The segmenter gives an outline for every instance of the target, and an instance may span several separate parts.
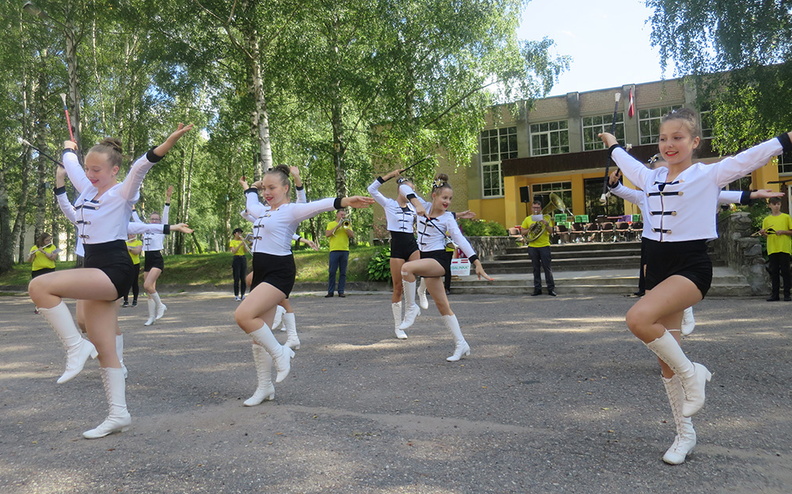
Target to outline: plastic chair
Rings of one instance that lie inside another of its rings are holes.
[[[592,242],[596,242],[600,240],[600,225],[594,222],[590,222],[585,224],[585,229],[586,233],[587,241]]]
[[[632,233],[630,228],[630,224],[622,221],[615,224],[614,230],[614,241],[626,241],[631,239]]]
[[[570,237],[572,242],[579,242],[585,240],[586,233],[585,228],[583,223],[577,222],[573,222],[570,231]]]
[[[604,222],[601,225],[600,230],[601,242],[611,241],[615,241],[614,228],[614,224],[611,222]]]

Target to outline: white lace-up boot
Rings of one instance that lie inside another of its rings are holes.
[[[645,345],[668,365],[681,380],[681,385],[684,391],[685,397],[682,406],[682,414],[687,418],[695,414],[703,407],[705,400],[705,391],[706,383],[712,378],[709,370],[701,364],[692,362],[687,358],[676,340],[667,330],[660,338]]]
[[[88,358],[96,358],[98,354],[93,344],[82,336],[75,324],[67,305],[62,301],[51,309],[38,308],[39,313],[43,315],[60,339],[66,352],[67,363],[64,372],[58,379],[56,383],[63,383],[72,379],[81,372]]]
[[[280,383],[289,375],[291,360],[294,356],[294,351],[290,348],[279,344],[277,340],[268,326],[265,324],[258,330],[250,333],[251,338],[260,345],[263,346],[272,358],[277,371],[275,383]]]
[[[424,310],[428,309],[429,305],[427,297],[427,289],[425,279],[426,278],[422,277],[417,289],[418,301],[420,308]]]
[[[151,298],[153,298],[156,304],[156,320],[161,319],[164,315],[165,311],[167,310],[167,306],[161,301],[159,294],[156,292],[151,294]]]
[[[283,316],[286,312],[286,309],[279,305],[276,306],[276,310],[273,322],[272,329],[274,330],[279,329],[285,332],[286,328],[283,322]]]
[[[395,334],[398,339],[407,339],[407,335],[404,331],[400,329],[400,325],[402,321],[402,305],[401,301],[396,303],[392,303],[392,310],[395,326]]]
[[[272,358],[262,346],[254,343],[252,346],[253,357],[258,381],[257,388],[252,396],[243,402],[244,406],[254,406],[258,405],[264,401],[273,400],[275,395],[275,389],[271,379],[271,373],[273,361]]]
[[[83,437],[90,439],[100,438],[115,432],[124,432],[131,426],[131,417],[127,409],[125,395],[125,380],[122,369],[118,368],[101,368],[102,379],[109,408],[109,413],[107,418],[96,428],[83,433]]]
[[[285,327],[287,335],[287,340],[284,345],[294,350],[300,350],[300,341],[297,333],[295,315],[294,313],[285,312],[282,318],[284,328]]]
[[[149,297],[147,303],[149,317],[144,324],[144,326],[148,326],[152,325],[156,321],[157,305],[155,300],[151,297]]]
[[[128,376],[128,371],[124,363],[123,356],[124,344],[123,335],[116,335],[116,351],[123,373],[125,380]]]
[[[403,280],[404,303],[405,309],[404,318],[398,329],[405,330],[412,326],[416,318],[421,312],[419,306],[415,303],[416,293],[416,282],[410,282]]]
[[[686,336],[692,333],[695,327],[695,320],[692,307],[689,307],[684,310],[681,325],[681,335]]]
[[[683,463],[690,452],[696,445],[696,434],[690,417],[685,417],[682,413],[682,404],[684,400],[684,392],[679,377],[675,375],[671,379],[663,378],[663,382],[672,411],[673,416],[676,429],[676,436],[673,443],[663,456],[663,461],[669,464],[677,465]]]
[[[442,318],[444,323],[449,330],[451,332],[455,342],[455,350],[453,355],[448,357],[446,360],[450,362],[454,362],[459,360],[464,356],[469,356],[470,352],[470,348],[463,336],[457,319],[455,315],[444,315]]]

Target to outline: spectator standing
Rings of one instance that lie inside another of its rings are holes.
[[[767,251],[769,258],[768,268],[771,279],[771,295],[766,301],[780,301],[780,278],[783,278],[784,286],[784,301],[792,301],[790,293],[790,256],[792,252],[792,218],[787,214],[781,212],[781,198],[773,197],[768,200],[770,215],[764,218],[760,232],[767,240]]]
[[[337,289],[339,297],[345,297],[345,291],[346,275],[349,253],[349,245],[350,239],[354,238],[354,233],[350,226],[350,222],[346,219],[346,212],[343,210],[338,210],[336,214],[336,219],[327,224],[325,234],[329,241],[330,250],[329,261],[329,274],[327,294],[325,298],[333,297],[334,292],[336,289],[336,272],[338,272],[338,285]]]
[[[529,234],[532,225],[538,223],[543,226],[542,233],[536,238],[530,241],[528,245],[528,250],[531,260],[533,271],[534,288],[533,297],[542,294],[542,290],[541,271],[544,270],[548,296],[556,296],[555,287],[551,264],[550,236],[552,232],[552,223],[549,215],[542,215],[542,204],[538,201],[534,201],[532,205],[532,215],[525,218],[521,226],[521,232],[524,236]]]
[[[139,292],[140,255],[141,255],[143,248],[143,242],[133,233],[129,233],[126,243],[129,254],[133,264],[134,272],[134,276],[131,287],[133,295],[132,307],[137,307]],[[122,307],[129,307],[128,296],[128,291],[123,298],[124,299]]]
[[[31,272],[31,278],[32,278],[55,271],[55,261],[60,250],[53,243],[53,238],[51,234],[47,233],[42,233],[37,239],[34,246],[32,246],[29,252],[28,261],[32,263]]]

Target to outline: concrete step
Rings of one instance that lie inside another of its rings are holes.
[[[606,270],[554,271],[556,291],[561,295],[617,294],[627,296],[636,291],[638,283],[638,269],[624,268],[613,268]],[[486,272],[496,278],[494,281],[478,280],[476,276],[453,277],[451,287],[451,293],[480,294],[527,295],[533,294],[533,274],[517,273],[496,274],[485,264]],[[713,283],[707,296],[752,296],[751,289],[744,276],[729,268],[716,266],[713,271]]]

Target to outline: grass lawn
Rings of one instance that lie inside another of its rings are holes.
[[[165,255],[165,271],[157,283],[163,285],[182,285],[187,286],[216,285],[229,285],[232,281],[232,254],[223,251],[223,253],[203,254]],[[328,251],[299,250],[294,253],[297,270],[297,280],[303,282],[327,282]],[[367,281],[367,264],[381,247],[353,247],[350,252],[347,281]],[[0,275],[0,285],[11,286],[26,286],[30,279],[30,263],[16,264],[11,271]],[[74,262],[57,262],[56,270],[73,268]]]

